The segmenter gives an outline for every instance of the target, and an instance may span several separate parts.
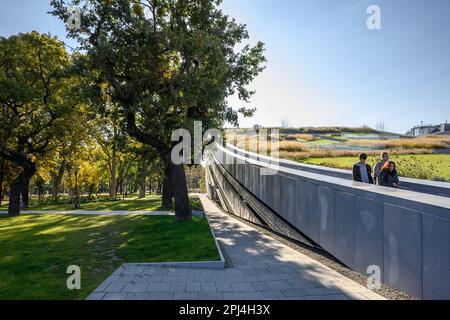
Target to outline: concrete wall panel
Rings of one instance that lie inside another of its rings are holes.
[[[319,187],[318,192],[319,214],[320,238],[320,244],[323,248],[329,252],[335,252],[334,245],[335,209],[334,189],[327,188],[323,187]]]
[[[318,198],[318,189],[317,185],[309,182],[305,184],[306,198],[306,228],[305,232],[311,239],[317,243],[320,243],[319,213]]]
[[[422,250],[423,254],[423,299],[431,299],[450,300],[450,277],[446,276],[450,271],[450,216],[447,211],[447,218],[442,218],[438,216],[424,213],[423,218],[422,232],[423,236]]]
[[[355,269],[355,250],[356,246],[355,244],[356,240],[355,217],[355,197],[351,194],[340,192],[336,192],[335,197],[335,228],[334,232],[335,246],[334,256],[337,258],[350,268]]]
[[[380,268],[382,280],[383,282],[383,207],[381,203],[373,200],[357,196],[355,200],[355,269],[360,271],[365,274],[369,266],[376,266]]]
[[[385,204],[384,207],[383,228],[384,250],[384,280],[387,284],[411,294],[416,297],[422,297],[422,269],[421,265],[422,257],[421,232],[421,216],[420,212],[401,207]]]
[[[295,188],[296,184],[295,183],[295,179],[289,178],[290,177],[280,175],[280,215],[287,221],[294,226],[296,217],[295,212],[296,198],[295,200],[296,195]]]

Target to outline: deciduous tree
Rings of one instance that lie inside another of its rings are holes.
[[[72,91],[73,79],[68,72],[71,60],[62,43],[55,38],[35,32],[0,38],[0,105],[2,109],[0,121],[0,153],[3,158],[17,165],[20,169],[10,187],[9,216],[16,216],[20,214],[20,197],[21,191],[27,192],[30,179],[36,173],[38,161],[55,147],[55,137],[64,135],[64,130],[78,104]]]

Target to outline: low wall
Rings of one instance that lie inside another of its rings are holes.
[[[293,161],[279,159],[278,160],[265,156],[243,150],[229,144],[226,145],[227,150],[239,155],[266,163],[270,163],[275,160],[279,166],[294,169],[326,175],[345,179],[352,180],[352,172],[348,170],[337,169],[305,164]],[[450,197],[450,183],[408,178],[401,177],[401,181],[402,189],[443,196]]]
[[[271,161],[261,161],[243,156],[219,146],[211,157],[215,166],[221,166],[244,187],[286,221],[349,267],[366,275],[370,266],[379,266],[381,273],[381,281],[393,287],[401,290],[417,298],[430,299],[450,299],[450,218],[450,198],[403,190],[393,189],[357,183],[344,179],[287,167],[273,165]]]

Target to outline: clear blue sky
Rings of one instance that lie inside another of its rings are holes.
[[[384,121],[390,131],[402,132],[421,121],[438,124],[450,119],[450,1],[446,0],[225,0],[222,5],[225,12],[247,25],[253,41],[260,40],[266,43],[268,60],[267,69],[252,85],[257,92],[251,105],[259,108],[254,118],[241,121],[241,126],[251,126],[256,123],[266,126],[280,125],[282,119],[287,119],[292,126],[328,126],[332,125],[359,126],[364,124],[374,126],[377,122]],[[47,14],[49,0],[3,0],[0,5],[0,35],[4,36],[34,30],[51,33],[64,40],[65,28],[61,22]],[[370,4],[377,4],[381,9],[382,30],[371,31],[366,28],[367,15],[366,10]],[[237,108],[243,104],[230,97],[230,102]]]

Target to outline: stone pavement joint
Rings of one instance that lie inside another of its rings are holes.
[[[145,266],[145,264],[133,267],[122,266],[100,285],[88,298],[92,300],[279,300],[354,300],[384,300],[384,298],[313,259],[281,243],[267,235],[261,234],[248,225],[224,213],[204,195],[200,197],[207,216],[218,240],[234,268],[224,269],[197,269]]]

